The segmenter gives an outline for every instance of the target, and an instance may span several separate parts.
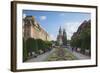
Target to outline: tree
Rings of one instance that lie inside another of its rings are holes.
[[[71,39],[71,45],[72,47],[76,47],[79,48],[77,47],[81,48],[81,52],[84,53],[85,53],[85,51],[86,49],[91,50],[91,27],[90,23],[91,25],[90,21],[90,20],[86,22],[85,20],[85,23],[81,24],[78,29],[76,33],[74,34],[73,35]]]
[[[39,50],[43,50],[44,52],[48,50],[51,45],[52,47],[52,43],[49,41],[44,41],[40,39],[37,39],[38,47]]]
[[[32,55],[32,52],[37,52],[38,50],[36,40],[33,38],[28,38],[26,41],[26,47],[28,52]]]
[[[82,42],[81,47],[83,51],[84,53],[86,48],[87,49],[90,50],[91,46],[90,48],[91,44],[91,33],[89,28],[85,28],[87,29],[84,29],[80,35],[81,40]]]
[[[28,56],[28,52],[27,51],[25,39],[23,37],[23,63],[26,59],[27,61]]]

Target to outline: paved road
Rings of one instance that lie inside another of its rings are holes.
[[[41,55],[37,56],[37,58],[33,58],[26,61],[27,62],[38,62],[45,61],[48,57],[50,55],[55,52],[55,49],[52,49],[52,50]],[[70,49],[66,48],[65,49],[71,53],[75,56],[76,56],[76,58],[80,60],[85,59],[90,59],[90,57],[82,54],[74,51],[72,52],[73,51],[69,48]]]
[[[37,58],[33,58],[26,61],[27,62],[40,62],[46,60],[44,59],[48,59],[46,58],[56,50],[54,49],[53,49],[49,52],[47,52],[41,55],[37,56]]]
[[[77,57],[77,59],[81,60],[84,59],[90,59],[90,57],[82,54],[75,51],[71,52],[73,51],[69,48],[68,50],[66,47],[66,51],[67,50],[73,54],[73,55]]]
[[[77,58],[82,60],[83,59],[90,59],[90,57],[82,54],[80,53],[78,53],[74,51],[73,53]]]

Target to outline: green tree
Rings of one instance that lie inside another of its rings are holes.
[[[84,29],[80,35],[81,40],[81,44],[82,42],[81,47],[83,52],[85,52],[85,48],[86,49],[90,50],[91,46],[90,48],[91,44],[91,35],[90,30],[91,29],[87,28],[85,30]]]
[[[27,60],[28,56],[28,54],[26,46],[26,42],[23,37],[23,61]]]
[[[36,52],[38,51],[37,44],[36,40],[32,38],[28,38],[30,39],[27,39],[26,44],[27,51],[31,53],[31,56],[33,51]]]
[[[73,36],[71,39],[71,45],[72,47],[76,47],[79,48],[77,47],[81,48],[81,52],[84,53],[85,53],[86,48],[87,49],[91,51],[91,27],[90,23],[91,25],[90,21],[86,22],[86,20],[84,24],[81,24],[84,25],[84,29],[82,26],[80,30],[81,31],[77,30],[77,31]],[[81,26],[82,25],[80,25],[80,26]],[[79,28],[78,27],[78,29],[79,29]]]

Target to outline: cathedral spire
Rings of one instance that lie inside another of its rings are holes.
[[[60,25],[59,31],[59,35],[62,35],[62,30]]]
[[[67,46],[67,34],[65,29],[62,30],[60,25],[59,32],[59,33],[57,37],[57,41],[60,47],[62,45]]]
[[[62,39],[62,30],[60,25],[59,32],[59,33],[57,37],[57,41],[59,46],[61,46],[63,44]]]
[[[63,36],[64,36],[68,35],[66,33],[66,31],[67,30],[63,29]]]
[[[63,45],[65,45],[66,47],[67,43],[67,34],[65,29],[63,29],[63,36],[62,41],[63,39]]]

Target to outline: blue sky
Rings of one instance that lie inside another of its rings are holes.
[[[60,26],[61,26],[62,30],[63,28],[66,29],[67,37],[69,39],[71,39],[71,35],[72,36],[74,32],[76,32],[79,26],[84,20],[88,20],[91,19],[91,14],[89,13],[84,13],[80,12],[82,13],[76,12],[60,12],[56,11],[58,12],[54,11],[39,11],[27,10],[23,10],[23,17],[28,16],[34,16],[37,22],[48,32],[51,37],[52,40],[56,40]]]

